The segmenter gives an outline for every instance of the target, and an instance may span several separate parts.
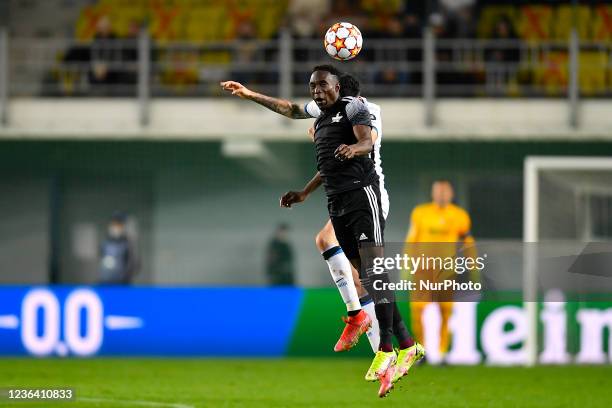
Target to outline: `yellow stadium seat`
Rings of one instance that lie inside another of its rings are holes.
[[[525,40],[530,41],[547,40],[551,38],[551,30],[553,15],[553,11],[552,7],[544,5],[528,5],[521,7],[517,17],[517,30],[520,37]]]
[[[185,40],[193,42],[199,42],[209,39],[206,36],[206,27],[200,22],[202,21],[200,18],[201,14],[197,13],[190,13],[190,16],[186,19],[185,26]]]
[[[599,5],[593,9],[592,36],[593,40],[598,41],[612,40],[612,6],[606,5]]]
[[[606,70],[606,93],[608,94],[612,92],[612,68],[608,67]]]
[[[130,23],[147,21],[151,35],[155,40],[160,42],[176,40],[201,41],[215,41],[233,38],[237,24],[246,19],[252,20],[257,29],[257,36],[261,38],[269,38],[276,33],[288,6],[288,0],[131,0],[99,0],[95,4],[83,8],[77,22],[76,37],[82,40],[89,40],[94,36],[97,22],[103,15],[109,15],[114,33],[122,37],[128,34]],[[383,0],[394,5],[399,0]]]
[[[588,96],[603,94],[606,90],[606,81],[607,53],[600,51],[585,51],[580,53],[579,60],[579,81],[581,93]]]
[[[404,6],[403,1],[399,0],[361,0],[360,4],[362,9],[370,13],[389,14],[393,14],[401,12],[402,7]]]
[[[184,27],[184,9],[178,6],[173,6],[169,7],[163,6],[156,6],[152,11],[150,18],[150,31],[153,38],[160,42],[183,39],[185,38]]]
[[[257,13],[255,17],[258,30],[258,37],[265,39],[268,39],[274,35],[278,30],[284,14],[286,13],[287,2],[283,1],[280,1],[272,7],[261,10],[261,12]]]
[[[188,37],[194,41],[217,41],[225,38],[224,28],[228,23],[228,13],[226,7],[216,6],[204,7],[196,8],[197,12],[189,13],[187,26],[189,31]]]
[[[576,14],[576,27],[580,39],[589,40],[592,38],[591,33],[591,11],[590,7],[582,5],[576,7],[569,5],[562,5],[556,8],[552,34],[552,38],[563,41],[568,40],[574,21],[574,10]]]
[[[535,80],[535,84],[543,89],[546,94],[551,95],[560,95],[566,91],[568,82],[568,56],[567,52],[559,51],[554,51],[543,54],[538,67],[534,70]]]
[[[232,58],[230,51],[207,51],[202,53],[200,60],[203,65],[211,64],[218,65],[225,65],[230,63]]]

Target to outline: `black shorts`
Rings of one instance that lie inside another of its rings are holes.
[[[349,259],[359,258],[359,248],[363,245],[384,246],[384,232],[385,220],[382,213],[380,191],[377,183],[367,186],[328,197],[328,208],[330,217],[338,242]]]

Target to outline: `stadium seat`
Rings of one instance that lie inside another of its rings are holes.
[[[258,37],[264,39],[268,39],[274,35],[279,29],[279,24],[287,10],[288,2],[286,1],[273,2],[268,8],[258,9],[255,15]]]
[[[539,65],[535,70],[534,68],[535,85],[540,88],[548,95],[557,96],[566,91],[568,82],[568,56],[567,52],[561,51],[552,51],[543,54]]]
[[[528,5],[520,8],[517,18],[517,30],[520,37],[521,38],[527,41],[547,40],[551,38],[551,30],[553,15],[553,11],[552,7],[544,5]]]
[[[225,8],[217,7],[203,7],[189,13],[185,16],[185,40],[196,42],[209,41],[216,41],[225,39],[225,26],[227,26],[227,13]]]
[[[377,14],[392,15],[397,13],[401,13],[404,6],[404,2],[400,0],[360,0],[360,8],[364,11],[371,14]]]
[[[589,40],[592,38],[591,33],[591,11],[590,7],[582,5],[577,6],[567,5],[561,5],[556,8],[554,15],[554,23],[552,26],[552,38],[561,41],[565,41],[569,38],[572,28],[574,20],[574,9],[576,13],[576,27],[578,31],[579,38],[583,40]]]
[[[183,31],[184,23],[184,15],[183,10],[179,5],[167,6],[162,6],[158,5],[151,10],[150,25],[150,30],[152,37],[158,41],[162,42],[170,40],[176,40],[186,38]]]
[[[136,0],[128,2],[121,0],[98,0],[97,2],[82,9],[76,25],[76,38],[89,41],[95,34],[97,22],[101,17],[106,16],[110,18],[113,30],[118,36],[123,37],[127,35],[131,23],[147,21],[151,35],[157,41],[185,40],[195,42],[224,40],[233,38],[236,33],[236,28],[244,19],[253,21],[257,29],[256,36],[263,39],[271,38],[277,31],[288,6],[288,0],[235,0],[230,2],[219,0]]]
[[[608,5],[598,5],[593,11],[592,32],[592,36],[593,40],[597,41],[612,40],[612,6]]]
[[[607,56],[606,52],[596,51],[585,51],[580,53],[579,62],[579,80],[581,93],[586,96],[593,96],[603,94],[606,90],[606,78]]]

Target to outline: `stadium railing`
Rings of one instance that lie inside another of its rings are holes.
[[[85,43],[70,39],[10,38],[4,30],[0,37],[0,92],[0,104],[5,107],[8,98],[13,96],[72,97],[110,96],[137,97],[146,105],[150,97],[219,96],[223,94],[217,82],[230,79],[242,82],[263,92],[288,97],[308,95],[306,83],[313,65],[331,62],[317,40],[294,39],[287,33],[282,33],[274,40],[248,40],[198,43],[194,42],[153,42],[144,31],[139,38],[115,40],[95,40]],[[424,97],[424,103],[433,104],[436,97],[545,97],[567,98],[571,106],[576,106],[577,97],[606,97],[612,94],[612,42],[580,42],[575,35],[566,41],[540,41],[465,39],[436,39],[431,31],[426,30],[422,39],[366,39],[360,56],[350,63],[341,63],[341,68],[356,74],[362,82],[364,94],[379,97]]]

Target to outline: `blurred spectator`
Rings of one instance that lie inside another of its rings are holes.
[[[443,14],[435,13],[429,16],[429,22],[435,38],[444,40],[450,38],[450,33],[448,30],[447,22]],[[436,61],[442,63],[446,63],[452,60],[452,49],[453,48],[443,42],[436,44]]]
[[[440,7],[440,11],[447,16],[452,15],[458,14],[462,10],[466,9],[473,8],[477,0],[439,0]]]
[[[356,1],[342,0],[336,0],[332,2],[332,7],[326,19],[325,28],[321,31],[321,35],[333,24],[337,22],[349,22],[358,26],[362,30],[367,31],[369,17],[362,8],[358,5]]]
[[[266,271],[270,285],[294,285],[294,280],[295,266],[294,255],[292,246],[288,239],[288,232],[289,228],[287,224],[280,224],[277,228],[274,234],[268,245],[266,256]]]
[[[391,85],[404,84],[408,82],[408,77],[407,73],[399,71],[398,69],[391,67],[387,67],[378,72],[375,78],[375,83],[383,86],[387,85]],[[388,86],[390,87],[386,87],[384,93],[388,96],[400,96],[406,92],[402,89],[404,88]]]
[[[298,39],[319,39],[327,29],[325,20],[331,8],[331,0],[294,0],[290,2],[287,14],[286,27],[290,29],[293,36]],[[309,60],[309,48],[300,46],[297,42],[294,49],[294,59],[298,62]]]
[[[409,81],[407,73],[393,64],[389,64],[376,73],[375,82],[385,85],[403,84]],[[373,32],[373,38],[390,39],[400,39],[404,38],[404,26],[401,20],[396,17],[391,17],[385,20],[387,22],[380,27],[383,29]],[[396,61],[399,62],[405,61],[406,54],[402,49],[381,47],[378,49],[374,50],[374,54],[370,57],[374,60]]]
[[[57,91],[54,85],[59,81],[59,94],[63,96],[74,95],[80,92],[84,81],[85,82],[90,69],[91,53],[89,45],[79,43],[75,43],[68,49],[63,58],[63,64],[57,73],[57,77],[52,75],[45,79],[45,85],[50,85],[45,90],[45,95],[50,96],[55,96]]]
[[[115,212],[112,216],[108,227],[107,236],[101,246],[99,271],[101,284],[130,284],[138,271],[139,263],[133,242],[129,239],[126,228],[127,220],[127,215],[122,212]]]
[[[472,8],[465,7],[457,11],[455,14],[448,16],[448,31],[453,38],[476,38],[477,25]]]
[[[520,61],[520,53],[519,44],[513,42],[519,39],[511,22],[507,16],[503,16],[494,25],[492,36],[493,40],[506,41],[488,49],[485,55],[485,67],[487,78],[487,83],[498,89],[504,90],[508,84],[511,78],[518,70],[518,64]]]
[[[137,83],[138,71],[137,67],[138,59],[138,39],[140,31],[140,26],[139,22],[135,20],[131,20],[128,27],[127,35],[121,49],[121,59],[125,66],[121,71],[120,79],[120,83],[127,86],[135,85]]]
[[[520,52],[518,44],[505,44],[505,46],[500,46],[499,48],[491,50],[487,53],[487,60],[497,62],[518,62],[520,58]],[[493,32],[491,38],[495,40],[518,40],[518,37],[510,20],[504,16],[499,19],[494,26]]]
[[[117,37],[112,30],[110,20],[106,15],[98,20],[96,28],[96,32],[91,47],[91,60],[90,83],[92,84],[94,93],[101,93],[108,94],[115,90],[108,86],[118,83],[118,73],[115,66],[121,58],[121,54],[120,49],[114,41]]]
[[[408,62],[418,64],[417,67],[413,67],[407,74],[407,82],[414,84],[418,84],[422,83],[422,73],[420,69],[421,63],[423,57],[422,48],[422,44],[420,41],[413,47],[408,48],[406,57],[407,57]],[[423,29],[421,20],[418,14],[414,13],[408,13],[403,16],[403,33],[405,38],[417,40],[422,38]]]
[[[290,2],[287,15],[293,35],[299,38],[316,38],[322,34],[318,32],[319,22],[330,12],[330,0],[294,0]]]
[[[421,23],[420,19],[418,15],[413,13],[408,13],[402,17],[403,23],[403,34],[405,38],[421,38],[422,34],[422,30]]]
[[[257,82],[258,74],[250,70],[244,70],[251,63],[255,62],[259,55],[258,56],[259,47],[255,41],[257,38],[257,33],[255,24],[250,20],[243,20],[236,26],[236,46],[234,49],[234,53],[233,60],[240,69],[232,73],[232,77],[237,81],[246,84],[251,84]]]
[[[440,12],[443,16],[446,27],[445,29],[447,38],[471,38],[475,37],[476,31],[476,23],[474,16],[473,9],[475,5],[475,0],[440,0]]]
[[[436,44],[435,56],[436,60],[436,83],[442,85],[446,85],[446,91],[445,95],[458,96],[469,96],[475,89],[474,85],[478,83],[481,79],[481,66],[472,61],[473,58],[469,52],[463,52],[459,43],[453,38],[453,33],[448,30],[450,29],[446,18],[441,14],[435,13],[430,16],[430,23],[435,37],[439,39]]]

